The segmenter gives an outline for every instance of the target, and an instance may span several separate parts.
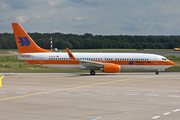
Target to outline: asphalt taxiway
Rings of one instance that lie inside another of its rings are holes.
[[[0,75],[5,75],[2,82],[2,88],[0,88],[0,113],[1,119],[12,120],[51,120],[101,120],[170,120],[176,120],[180,118],[180,72],[160,72],[160,75],[157,75],[153,72],[138,72],[136,73],[127,73],[111,74],[97,73],[96,75],[92,76],[87,73],[4,73],[6,74],[1,73]]]

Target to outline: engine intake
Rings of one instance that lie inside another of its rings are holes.
[[[119,65],[114,64],[112,65],[104,65],[103,70],[103,72],[108,73],[119,73],[121,68],[121,66]]]

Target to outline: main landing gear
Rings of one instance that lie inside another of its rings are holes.
[[[91,75],[95,75],[95,71],[93,70],[91,70],[90,73]]]
[[[158,75],[159,75],[159,71],[156,71],[155,74]]]

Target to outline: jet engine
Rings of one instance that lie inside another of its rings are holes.
[[[103,70],[103,72],[108,73],[119,73],[121,68],[121,66],[120,65],[112,64],[110,65],[104,65]]]

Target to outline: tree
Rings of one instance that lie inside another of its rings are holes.
[[[0,40],[0,42],[2,45],[2,49],[9,49],[9,44],[8,46],[7,39],[6,38],[2,36]]]

